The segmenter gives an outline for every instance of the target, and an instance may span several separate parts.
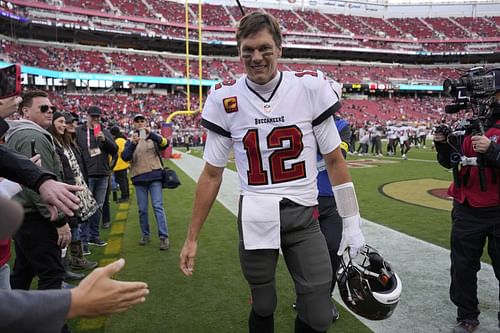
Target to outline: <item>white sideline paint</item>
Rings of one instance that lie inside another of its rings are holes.
[[[378,249],[385,257],[390,258],[393,267],[400,277],[403,283],[403,291],[400,303],[392,317],[383,321],[371,321],[358,317],[362,322],[376,333],[428,333],[451,332],[455,322],[456,314],[456,309],[449,299],[448,293],[450,280],[449,271],[450,262],[448,250],[363,219],[363,231],[368,243]],[[476,333],[499,332],[497,319],[498,299],[498,284],[493,272],[491,265],[482,263],[482,267],[478,275],[478,295],[480,306],[482,312],[479,318],[481,324]],[[239,180],[236,172],[226,169],[224,173],[223,180],[217,199],[231,212],[236,216],[239,196]],[[204,165],[204,160],[182,153],[182,158],[171,160],[196,182]],[[343,305],[337,291],[334,296],[338,303]],[[448,220],[442,223],[450,223]]]

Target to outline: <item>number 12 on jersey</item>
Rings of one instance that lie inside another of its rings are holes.
[[[271,179],[271,184],[283,183],[307,177],[306,176],[305,160],[291,164],[288,168],[284,165],[287,160],[295,159],[299,157],[303,149],[302,134],[301,130],[296,125],[291,126],[279,127],[274,128],[269,134],[266,139],[267,149],[274,150],[269,156],[269,171],[264,170],[262,160],[262,155],[259,142],[258,129],[252,129],[248,130],[243,139],[243,145],[247,155],[249,168],[247,172],[248,185],[269,185],[268,173]],[[290,147],[284,147],[284,141],[290,141]]]

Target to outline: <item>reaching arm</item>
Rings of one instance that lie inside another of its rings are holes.
[[[187,237],[180,255],[179,265],[180,269],[187,277],[193,275],[195,257],[197,248],[197,239],[201,229],[216,198],[222,181],[223,167],[216,167],[206,163],[204,168],[198,180],[192,214],[191,222],[188,228]]]
[[[109,315],[125,311],[137,304],[143,303],[149,292],[147,284],[143,282],[130,282],[113,280],[112,276],[117,273],[124,267],[125,263],[124,259],[120,259],[104,267],[98,268],[91,272],[86,278],[81,281],[79,285],[71,290],[71,301],[67,317],[69,319],[77,317],[94,317],[102,315]]]

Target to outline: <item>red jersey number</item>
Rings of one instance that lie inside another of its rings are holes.
[[[274,184],[286,182],[304,178],[306,174],[304,161],[297,162],[292,164],[287,168],[285,164],[287,160],[295,159],[299,157],[303,149],[302,136],[302,132],[296,125],[291,126],[274,128],[267,137],[267,146],[269,149],[278,148],[283,148],[273,151],[269,157],[269,171],[271,178],[271,183]],[[244,150],[246,150],[249,163],[249,170],[247,171],[248,185],[265,185],[269,184],[267,172],[263,169],[262,158],[259,144],[258,129],[252,129],[247,132],[243,139]],[[289,147],[284,148],[284,141],[290,142]]]

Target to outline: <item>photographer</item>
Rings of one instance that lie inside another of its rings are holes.
[[[166,149],[168,145],[168,141],[160,135],[153,132],[147,125],[147,120],[143,114],[136,114],[133,119],[135,129],[126,143],[123,151],[121,155],[123,161],[130,161],[131,173],[131,180],[135,187],[138,208],[139,210],[139,220],[142,237],[139,243],[142,247],[146,245],[150,242],[151,237],[148,208],[148,199],[150,195],[157,225],[160,244],[159,249],[162,251],[168,250],[170,245],[167,221],[163,200],[162,177],[161,171],[162,167],[161,157],[158,151]]]
[[[500,77],[496,77],[497,81],[495,97],[489,100],[485,118],[476,119],[479,126],[473,125],[465,131],[465,135],[457,135],[444,126],[440,126],[434,135],[434,139],[438,162],[446,168],[453,168],[454,174],[454,180],[447,192],[453,199],[451,242],[451,275],[450,298],[457,307],[457,324],[453,330],[454,333],[465,333],[475,331],[479,324],[479,312],[477,294],[477,273],[480,268],[480,260],[487,238],[488,240],[488,251],[497,279],[500,280],[500,146],[498,140],[500,136]]]

